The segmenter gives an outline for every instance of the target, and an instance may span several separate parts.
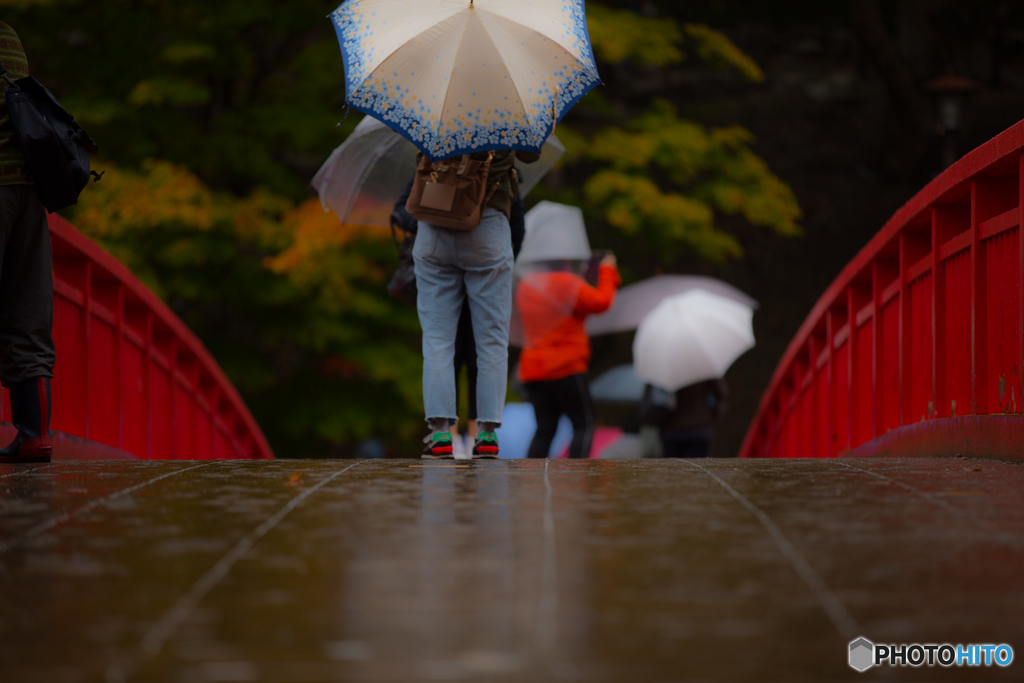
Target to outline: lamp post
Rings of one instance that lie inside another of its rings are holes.
[[[926,83],[925,87],[935,101],[938,124],[937,131],[942,139],[942,169],[948,168],[958,159],[957,137],[962,126],[967,101],[969,96],[981,89],[981,85],[969,79],[949,74],[934,79]]]

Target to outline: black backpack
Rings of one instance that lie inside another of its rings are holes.
[[[387,286],[387,290],[390,295],[412,307],[417,307],[418,292],[415,275],[414,262],[412,253],[416,236],[416,232],[404,232],[404,239],[399,243],[396,233],[397,225],[392,218],[391,228],[393,240],[398,248],[398,266],[391,280]]]
[[[411,180],[395,205],[390,220],[392,235],[393,240],[398,248],[398,267],[387,287],[388,294],[416,309],[418,293],[415,275],[414,262],[412,251],[414,246],[418,224],[416,219],[406,211],[406,202],[411,192],[413,184]],[[400,243],[397,235],[398,231],[404,233],[404,237]]]
[[[90,170],[89,154],[98,152],[95,143],[43,85],[30,76],[12,82],[6,69],[0,64],[0,77],[7,82],[6,104],[16,137],[24,153],[28,169],[34,180],[43,205],[51,213],[77,203],[78,196],[92,175],[96,181],[102,176]]]

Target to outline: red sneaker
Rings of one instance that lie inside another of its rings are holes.
[[[443,432],[435,432],[425,438],[423,442],[427,443],[421,456],[422,459],[454,459],[453,450],[452,437],[449,431]]]
[[[473,449],[473,457],[479,459],[497,459],[499,451],[498,439],[494,432],[481,432],[477,435]]]

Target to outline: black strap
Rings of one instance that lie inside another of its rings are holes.
[[[18,86],[10,79],[9,75],[9,71],[0,63],[0,76],[7,84],[10,87],[18,88]]]
[[[336,124],[336,128],[341,126],[347,118],[349,111],[349,107],[346,101],[343,105],[343,111],[344,113],[340,121]]]

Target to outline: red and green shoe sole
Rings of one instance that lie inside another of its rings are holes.
[[[499,447],[496,441],[486,440],[482,442],[478,441],[474,446],[472,454],[476,457],[491,458],[496,458],[499,451]]]

